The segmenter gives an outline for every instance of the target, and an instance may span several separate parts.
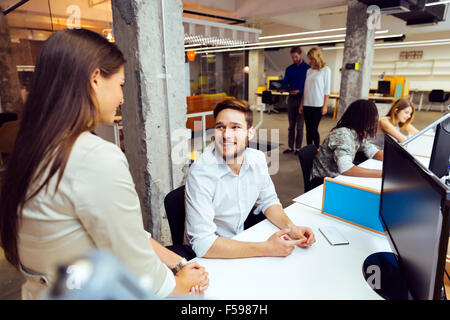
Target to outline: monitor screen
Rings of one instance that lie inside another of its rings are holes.
[[[450,154],[450,118],[449,118],[437,126],[433,146],[430,161],[429,168],[436,176],[440,178],[446,175],[448,169]]]
[[[283,87],[282,80],[270,80],[269,85],[269,90],[281,90]]]
[[[390,81],[378,81],[378,93],[384,94],[385,95],[389,95],[390,93]]]
[[[389,136],[385,135],[382,188],[380,207],[380,217],[383,224],[392,249],[397,256],[399,266],[413,299],[440,299],[449,232],[448,217],[449,213],[448,188],[435,176]]]

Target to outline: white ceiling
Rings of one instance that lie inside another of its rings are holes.
[[[228,12],[229,16],[245,19],[250,26],[259,28],[263,31],[261,35],[271,35],[283,33],[290,33],[342,27],[346,27],[347,7],[347,0],[341,0],[231,0],[227,1],[211,0],[194,0],[183,2],[195,3],[199,9],[209,9],[214,8]],[[411,27],[407,26],[405,21],[388,15],[382,15],[381,20],[381,25],[382,29],[389,29],[390,33],[395,34],[401,33],[406,34],[408,38],[424,37],[419,34],[426,33],[428,38],[450,38],[450,10],[447,10],[447,20],[436,25],[430,26]]]
[[[184,0],[184,5],[196,6],[197,11],[216,11],[228,16],[246,20],[248,26],[262,29],[262,35],[269,35],[298,32],[341,27],[345,27],[347,13],[346,0],[215,0]],[[450,10],[447,10],[447,20],[433,26],[407,27],[405,21],[391,16],[381,15],[381,29],[389,29],[391,34],[405,33],[409,39],[426,37],[427,39],[450,38]],[[111,13],[109,1],[93,7],[88,7],[88,0],[50,0],[53,15],[57,17],[63,17],[67,15],[66,10],[70,4],[76,4],[82,7],[82,18],[101,21],[111,19]],[[48,0],[31,0],[19,10],[48,12]],[[0,6],[4,8],[19,0],[0,0]],[[13,23],[20,23],[19,20]]]

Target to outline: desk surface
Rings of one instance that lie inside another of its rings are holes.
[[[272,93],[272,95],[277,95],[288,96],[289,94],[289,92],[283,92],[275,91],[271,91]],[[259,96],[263,95],[262,94],[262,92],[256,92],[255,94]]]
[[[430,158],[431,157],[433,142],[434,144],[434,131],[430,130],[424,134],[416,139],[407,144],[405,148],[409,153],[413,155],[417,158],[422,157]]]
[[[391,102],[397,99],[398,98],[392,97],[376,96],[369,95],[368,98],[370,100],[375,100]]]
[[[216,299],[382,299],[369,286],[365,281],[362,272],[362,265],[366,256],[379,251],[391,251],[386,237],[344,223],[322,214],[317,210],[298,204],[294,204],[284,209],[286,213],[295,224],[309,226],[316,235],[316,243],[308,249],[295,248],[290,256],[282,258],[267,257],[257,258],[233,259],[215,259],[195,258],[199,263],[207,268],[210,279],[210,286],[205,294],[205,298]],[[267,219],[234,237],[234,239],[244,241],[264,241],[279,229],[272,224]],[[351,244],[342,246],[331,246],[317,228],[325,226],[335,226]]]

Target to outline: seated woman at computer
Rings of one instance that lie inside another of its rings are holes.
[[[357,176],[364,177],[381,177],[381,170],[363,168],[353,164],[356,152],[361,151],[369,158],[373,158],[379,160],[383,160],[383,152],[374,145],[369,142],[368,138],[375,136],[377,127],[378,117],[378,112],[374,102],[367,100],[357,100],[349,106],[340,120],[325,139],[313,161],[313,165],[311,175],[311,181],[313,185],[320,185],[323,181],[323,177],[335,177],[339,175]]]
[[[175,294],[201,293],[208,284],[207,272],[196,263],[180,264],[181,258],[153,240],[143,227],[140,204],[125,156],[119,148],[91,133],[99,123],[112,123],[117,107],[123,103],[124,68],[125,60],[119,49],[97,33],[82,29],[56,31],[44,44],[39,55],[30,92],[0,195],[0,227],[1,243],[8,261],[23,273],[26,281],[22,288],[22,299],[39,299],[56,280],[58,265],[65,264],[98,247],[110,251],[135,275],[148,280],[150,292],[159,297]]]
[[[408,99],[400,98],[394,102],[386,115],[379,120],[376,137],[371,142],[376,145],[379,149],[383,150],[384,146],[384,135],[388,134],[394,138],[400,143],[406,140],[408,137],[402,134],[401,130],[405,131],[409,134],[414,134],[419,131],[411,124],[414,118],[415,107]]]

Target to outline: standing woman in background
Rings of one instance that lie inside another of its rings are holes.
[[[306,127],[306,137],[308,145],[314,143],[317,148],[319,148],[320,142],[320,138],[318,128],[322,116],[327,113],[328,98],[330,94],[331,72],[330,68],[325,63],[321,49],[316,46],[308,51],[307,57],[308,57],[311,68],[307,70],[304,92],[299,109],[300,114],[304,113],[304,119]]]
[[[187,264],[175,276],[167,266],[176,266],[181,258],[159,244],[144,230],[140,204],[125,156],[117,146],[92,134],[98,123],[113,123],[116,110],[123,102],[124,68],[125,60],[118,47],[92,31],[80,29],[56,31],[44,44],[39,55],[20,127],[7,169],[6,175],[0,198],[0,227],[1,243],[8,261],[23,273],[26,281],[22,288],[22,299],[40,299],[55,281],[58,265],[65,264],[95,248],[108,249],[138,277],[146,277],[151,285],[148,291],[162,298],[171,294],[188,294],[193,289],[199,293],[197,286],[208,287],[207,273],[196,263]]]

